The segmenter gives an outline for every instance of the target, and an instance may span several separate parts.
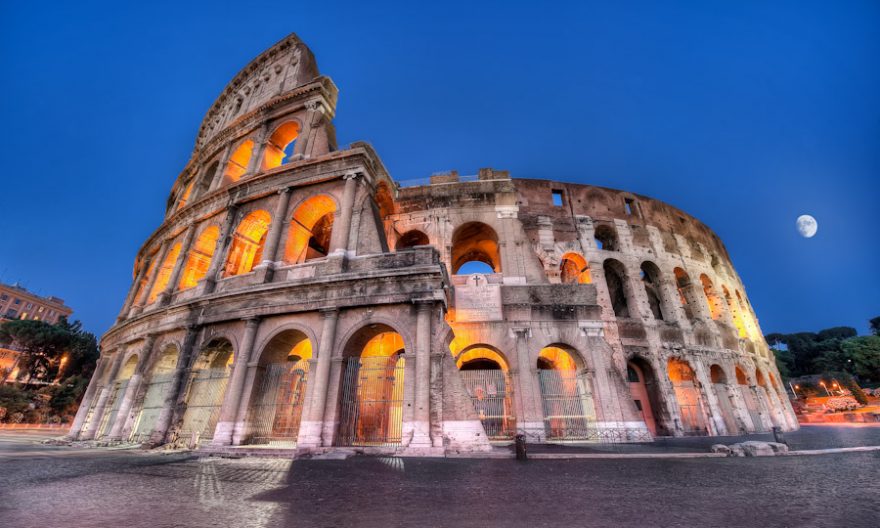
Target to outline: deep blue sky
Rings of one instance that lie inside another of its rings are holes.
[[[395,179],[413,179],[451,168],[469,174],[484,166],[511,170],[514,176],[597,184],[647,194],[683,208],[712,227],[726,244],[766,332],[809,330],[847,324],[866,332],[866,319],[880,314],[880,287],[877,206],[880,188],[880,2],[858,2],[694,2],[496,3],[450,2],[385,4],[324,2],[146,3],[3,2],[0,7],[0,111],[3,178],[0,199],[0,281],[19,281],[37,292],[62,296],[91,331],[102,334],[114,320],[129,285],[134,253],[160,222],[168,191],[190,154],[201,117],[231,77],[252,58],[291,31],[297,33],[315,52],[322,71],[340,86],[337,125],[340,144],[362,139],[374,144]],[[800,239],[793,226],[797,215],[812,213],[821,224],[815,239]]]

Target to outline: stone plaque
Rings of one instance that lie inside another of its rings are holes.
[[[501,285],[497,283],[491,283],[488,276],[481,274],[473,274],[468,276],[464,284],[455,284],[455,317],[457,322],[482,321],[502,321]]]

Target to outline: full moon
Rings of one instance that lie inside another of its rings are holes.
[[[810,215],[802,215],[797,218],[796,224],[798,232],[805,238],[812,238],[816,233],[818,228],[818,224],[815,218]]]

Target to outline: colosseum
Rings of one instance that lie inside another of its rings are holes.
[[[202,122],[191,158],[172,187],[163,224],[143,243],[134,263],[132,285],[114,325],[101,339],[102,356],[68,436],[74,439],[196,446],[209,451],[251,446],[307,455],[345,448],[367,453],[437,456],[486,452],[522,433],[531,443],[648,442],[660,436],[731,435],[798,426],[745,289],[718,237],[700,221],[665,203],[630,192],[547,180],[512,178],[507,171],[487,168],[467,177],[452,170],[406,186],[392,179],[374,149],[366,142],[337,146],[333,121],[339,92],[331,79],[320,74],[311,51],[292,34],[255,58],[227,85]]]

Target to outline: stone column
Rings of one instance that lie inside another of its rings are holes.
[[[109,362],[107,356],[101,356],[98,360],[95,370],[78,409],[72,424],[65,438],[72,440],[77,439],[82,431],[83,424],[94,399],[95,394],[98,388],[99,381],[103,376]]]
[[[259,173],[262,168],[262,159],[265,151],[265,147],[268,140],[268,124],[264,123],[256,139],[254,147],[243,178]]]
[[[252,349],[260,322],[259,318],[246,319],[244,333],[240,347],[233,363],[233,370],[226,389],[212,443],[216,445],[231,445],[233,440],[233,433],[239,425],[239,420],[244,420],[244,416],[238,417],[239,404],[242,400],[242,392]]]
[[[112,427],[108,436],[108,440],[113,441],[117,441],[121,439],[124,426],[127,422],[136,396],[140,387],[143,377],[142,373],[144,365],[149,361],[150,353],[156,338],[157,337],[152,334],[147,336],[143,347],[139,357],[138,365],[129,380],[124,393],[116,416]]]
[[[308,110],[304,123],[303,129],[299,131],[296,144],[294,146],[294,159],[310,157],[310,143],[315,131],[323,116],[323,108],[321,104],[316,101],[305,103]]]
[[[127,317],[131,309],[132,304],[135,300],[135,297],[139,289],[139,285],[143,282],[147,271],[149,268],[152,261],[152,257],[146,256],[140,270],[138,273],[130,290],[118,317],[116,322],[120,322]]]
[[[331,257],[341,257],[350,255],[348,245],[350,237],[351,224],[358,179],[359,173],[350,173],[343,176],[345,180],[342,203],[340,209],[339,221],[334,226],[331,236]]]
[[[261,282],[269,282],[272,278],[272,272],[278,259],[278,250],[282,232],[284,227],[287,222],[287,213],[292,193],[292,188],[288,187],[279,191],[278,198],[270,226],[267,235],[263,253],[263,260],[255,268],[256,273],[264,275]]]
[[[164,306],[168,304],[174,292],[177,288],[180,277],[191,248],[197,226],[196,224],[191,224],[187,230],[181,244],[181,249],[165,290],[159,294],[156,301],[158,306]]]
[[[318,447],[322,445],[321,440],[327,395],[329,374],[334,347],[335,336],[338,317],[338,309],[333,308],[321,310],[323,321],[316,366],[309,380],[309,390],[310,396],[307,400],[303,412],[298,440],[298,447]]]
[[[526,434],[528,440],[541,440],[545,437],[544,429],[542,404],[537,386],[537,365],[532,363],[528,347],[528,340],[531,335],[530,328],[513,328],[516,340],[517,362],[517,371],[514,375],[521,410],[521,414],[517,418],[518,433]]]
[[[218,167],[207,189],[208,192],[221,186],[223,181],[224,175],[228,164],[232,149],[232,144],[230,143],[224,150],[223,154],[219,159]]]
[[[230,204],[227,208],[227,214],[217,240],[211,262],[202,283],[202,290],[199,294],[204,295],[212,293],[216,284],[218,272],[226,262],[226,253],[231,241],[231,235],[237,224],[239,219],[238,206],[234,204]]]
[[[119,350],[116,357],[113,358],[109,373],[107,384],[102,389],[100,393],[93,413],[87,429],[82,433],[81,438],[85,440],[93,439],[97,433],[98,428],[103,418],[108,398],[113,389],[113,385],[120,369],[122,364],[122,359],[125,355],[123,350]]]
[[[162,265],[167,253],[170,249],[170,240],[165,240],[156,255],[157,260],[153,270],[143,290],[139,299],[135,299],[129,317],[139,314],[145,305],[156,280],[161,270]]]
[[[187,326],[187,332],[184,338],[177,365],[167,389],[164,402],[149,440],[150,445],[159,445],[165,442],[166,434],[176,410],[178,401],[184,381],[191,371],[190,365],[193,354],[194,345],[200,329],[198,325]]]
[[[431,448],[430,429],[430,380],[431,374],[430,370],[431,328],[431,317],[434,305],[433,299],[424,301],[416,301],[417,313],[417,318],[415,352],[415,409],[413,425],[414,429],[412,440],[409,445],[410,448]]]

